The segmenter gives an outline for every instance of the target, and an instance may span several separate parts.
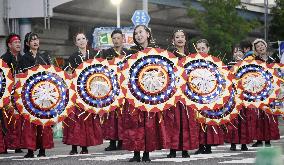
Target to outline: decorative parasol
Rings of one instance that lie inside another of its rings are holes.
[[[267,113],[277,115],[284,115],[284,64],[276,63],[272,64],[270,64],[269,67],[274,69],[274,71],[275,75],[279,78],[281,82],[280,85],[280,91],[278,95],[277,96],[276,100],[271,103],[269,107],[268,106],[263,108]]]
[[[162,111],[168,109],[172,106],[174,106],[177,101],[178,96],[176,92],[178,87],[177,84],[177,77],[181,74],[180,70],[177,70],[176,66],[178,58],[176,58],[174,54],[162,49],[152,48],[147,48],[145,50],[132,55],[123,65],[121,78],[122,90],[128,102],[138,109],[143,111],[154,112]]]
[[[35,124],[40,125],[47,126],[54,125],[59,122],[63,121],[73,110],[73,103],[75,100],[75,95],[74,86],[72,83],[72,81],[66,72],[62,71],[60,68],[49,65],[40,65],[32,68],[27,71],[16,76],[17,81],[15,87],[15,91],[14,98],[17,110],[24,116],[24,118]]]
[[[1,64],[0,73],[0,108],[2,108],[10,103],[10,98],[14,83],[14,80],[12,72],[8,65],[1,59],[0,60],[0,66]]]
[[[117,66],[114,64],[111,65],[107,60],[101,59],[92,59],[87,61],[86,61],[79,65],[76,69],[74,73],[74,84],[76,84],[76,88],[77,98],[76,102],[80,108],[91,113],[101,114],[106,113],[112,111],[124,104],[124,96],[121,90],[120,84],[118,80]]]
[[[280,89],[280,82],[279,78],[277,78],[275,70],[269,68],[267,64],[263,63],[262,61],[258,61],[254,60],[254,61],[249,60],[247,61],[242,61],[233,66],[232,70],[235,75],[234,84],[236,85],[237,95],[237,103],[240,108],[243,106],[250,108],[258,108],[263,109],[273,102],[276,99]]]
[[[231,92],[231,95],[228,101],[220,108],[212,110],[211,109],[199,111],[195,111],[195,115],[198,122],[203,123],[209,125],[220,125],[225,124],[230,122],[239,115],[239,109],[235,108],[236,104],[235,97],[235,92],[233,89]]]
[[[179,68],[184,68],[182,72],[181,87],[181,91],[182,97],[185,104],[195,110],[216,110],[221,108],[229,101],[232,89],[232,82],[233,76],[225,67],[221,60],[217,58],[204,53],[197,53],[186,57],[186,59],[178,64]]]

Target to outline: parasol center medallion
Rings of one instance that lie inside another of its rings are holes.
[[[59,90],[55,84],[51,82],[47,81],[42,81],[36,84],[35,84],[31,91],[31,94],[32,102],[34,105],[34,106],[44,110],[48,110],[51,109],[57,105],[57,104],[60,100],[60,95]]]
[[[105,75],[101,73],[94,73],[88,78],[87,83],[87,93],[91,96],[96,99],[102,99],[108,97],[112,89],[112,87],[110,79]]]
[[[217,80],[215,74],[213,73],[209,70],[205,68],[197,68],[190,72],[188,82],[191,89],[196,93],[200,95],[206,95],[211,93],[216,89],[217,85]]]
[[[168,74],[166,70],[163,66],[159,65],[149,65],[145,67],[140,71],[138,78],[139,85],[142,90],[146,93],[153,95],[160,93],[167,89],[169,82],[169,78]]]
[[[257,72],[248,72],[242,79],[242,86],[243,86],[245,91],[251,94],[257,94],[263,91],[266,86],[266,80],[264,76],[261,73]]]

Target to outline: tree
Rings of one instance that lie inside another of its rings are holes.
[[[232,57],[232,52],[233,46],[237,44],[242,40],[258,25],[258,21],[250,21],[246,20],[237,13],[242,11],[246,9],[242,5],[240,0],[199,0],[200,4],[204,8],[200,10],[194,9],[189,3],[189,16],[192,16],[196,25],[196,27],[201,33],[200,37],[205,38],[209,41],[210,45],[210,54],[217,56],[222,58],[224,62],[228,62]]]
[[[269,32],[269,38],[271,41],[284,40],[284,6],[284,0],[276,0],[276,6],[272,8],[271,12],[272,16],[272,19],[270,23]]]

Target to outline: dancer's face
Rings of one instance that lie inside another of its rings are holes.
[[[150,35],[145,29],[143,26],[140,26],[136,28],[134,34],[135,40],[136,40],[138,44],[143,45],[148,42],[148,37],[149,39]]]
[[[201,43],[197,43],[196,47],[198,52],[201,53],[207,53],[208,54],[210,48],[208,47],[207,47],[206,43],[202,42]]]
[[[176,47],[184,47],[186,43],[186,37],[184,33],[184,32],[181,31],[177,31],[174,35],[173,42]]]
[[[80,33],[76,36],[75,40],[75,44],[78,48],[83,49],[87,47],[88,40],[87,39],[85,35],[81,33]]]

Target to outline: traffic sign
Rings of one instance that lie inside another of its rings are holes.
[[[131,19],[133,23],[135,26],[140,25],[144,25],[148,26],[148,25],[150,21],[150,17],[146,11],[142,10],[136,10],[133,15]]]

